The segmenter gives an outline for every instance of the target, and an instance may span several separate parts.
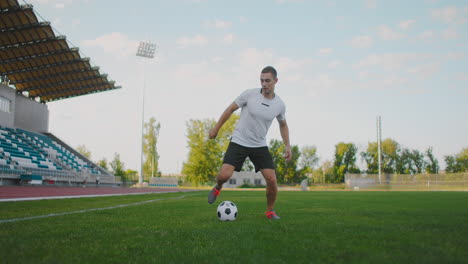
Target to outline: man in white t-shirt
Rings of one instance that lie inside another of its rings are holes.
[[[267,210],[265,213],[268,219],[281,219],[276,213],[274,209],[277,193],[277,184],[274,164],[266,140],[266,135],[271,124],[275,118],[278,119],[280,131],[285,147],[285,158],[288,162],[292,157],[289,139],[289,129],[285,117],[286,108],[284,103],[275,92],[275,86],[278,81],[276,70],[273,67],[269,66],[263,69],[260,76],[261,88],[246,90],[224,111],[213,129],[209,130],[209,135],[210,139],[214,139],[223,125],[237,109],[242,108],[240,118],[232,136],[231,141],[224,157],[222,166],[216,178],[217,184],[210,192],[208,196],[208,203],[213,204],[222,189],[222,185],[232,176],[234,171],[240,171],[247,156],[251,160],[255,167],[256,172],[260,171],[266,180],[267,186],[266,192],[267,200]]]

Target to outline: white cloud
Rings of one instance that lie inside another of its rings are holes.
[[[28,2],[34,5],[37,3],[39,5],[49,5],[53,7],[58,9],[62,9],[74,3],[82,2],[87,3],[90,1],[86,0],[30,0]]]
[[[232,22],[217,19],[213,21],[207,21],[205,24],[211,27],[214,27],[220,29],[224,29],[229,28],[232,24]]]
[[[177,65],[172,74],[174,82],[174,87],[182,87],[187,86],[198,87],[198,90],[193,90],[193,95],[199,96],[203,94],[212,87],[220,86],[223,80],[223,79],[219,73],[211,68],[211,64],[207,62],[199,62],[201,63],[181,64]],[[180,78],[181,75],[185,78]]]
[[[395,31],[388,26],[384,25],[377,27],[378,34],[382,39],[387,40],[395,40],[400,39],[404,37],[404,35]]]
[[[421,33],[416,37],[419,39],[433,39],[431,38],[435,37],[435,32],[431,30],[427,30]]]
[[[73,27],[74,26],[77,26],[81,24],[81,20],[79,19],[74,19],[72,22]]]
[[[441,32],[441,36],[445,39],[456,39],[460,36],[459,35],[458,31],[454,28],[447,28]]]
[[[372,9],[377,7],[377,0],[365,0],[365,7],[368,8]]]
[[[305,1],[303,0],[277,0],[275,1],[279,4],[290,3],[301,3]]]
[[[427,63],[425,64],[424,64],[409,68],[407,71],[408,73],[418,75],[418,76],[423,78],[427,78],[434,75],[434,74],[438,72],[440,68],[440,64],[438,63]]]
[[[242,23],[247,23],[248,22],[248,18],[241,16],[240,18],[239,16],[239,21]]]
[[[238,57],[240,65],[243,66],[252,65],[257,70],[258,66],[262,66],[268,64],[272,64],[273,60],[273,54],[271,50],[263,50],[261,51],[254,48],[248,48],[248,49],[241,51]]]
[[[358,73],[359,80],[360,79],[367,79],[370,75],[369,71],[365,70],[361,71]]]
[[[180,47],[185,48],[191,46],[202,46],[207,44],[208,42],[207,38],[201,35],[198,34],[192,37],[183,37],[179,38],[176,42]]]
[[[136,52],[138,45],[138,41],[130,40],[127,35],[119,32],[113,32],[113,33],[101,36],[93,40],[83,40],[80,45],[91,47],[98,47],[105,51],[103,52],[117,54],[121,56],[128,56],[132,55]]]
[[[405,21],[400,21],[399,26],[402,29],[406,30],[410,28],[416,21],[417,20],[403,20]]]
[[[416,60],[428,57],[425,55],[409,53],[386,53],[384,54],[373,54],[366,57],[354,65],[354,68],[360,69],[364,69],[368,67],[374,68],[381,68],[385,70],[397,70],[408,64],[410,62],[416,61]]]
[[[333,61],[329,63],[328,63],[327,67],[331,69],[335,69],[342,64],[341,61],[337,60],[335,60]]]
[[[455,74],[455,79],[458,80],[464,81],[468,81],[468,73],[465,73],[462,72]]]
[[[357,36],[351,41],[351,45],[354,47],[361,48],[367,48],[371,46],[372,46],[373,42],[373,38],[369,36]]]
[[[468,7],[463,8],[451,7],[443,7],[445,8],[440,8],[432,10],[432,16],[436,19],[446,23],[453,24],[460,24],[467,23],[468,21]]]
[[[354,86],[352,81],[347,80],[339,79],[327,73],[320,73],[310,77],[304,82],[304,86],[307,88],[309,95],[315,95],[319,92],[325,92],[333,90],[341,90],[349,88]]]
[[[451,60],[459,60],[464,59],[466,58],[468,54],[464,52],[448,52],[444,57],[444,59]]]
[[[332,53],[333,49],[331,48],[323,48],[319,50],[319,54],[324,55],[326,55]]]
[[[264,67],[268,65],[274,66],[278,72],[278,76],[281,81],[281,85],[295,85],[302,86],[297,82],[301,82],[309,76],[310,67],[313,62],[311,59],[299,59],[277,55],[270,49],[261,50],[253,48],[249,48],[240,52],[234,62],[234,71],[237,76],[250,76],[253,78],[248,83],[257,83],[257,73]]]
[[[235,38],[234,34],[230,33],[231,34],[227,34],[223,37],[223,41],[222,42],[226,44],[232,44],[235,39]]]
[[[211,60],[211,62],[216,63],[224,61],[224,58],[219,56],[215,57],[214,56]]]

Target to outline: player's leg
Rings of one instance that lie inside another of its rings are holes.
[[[220,190],[222,189],[222,185],[228,181],[232,176],[234,172],[235,168],[233,165],[224,163],[226,164],[223,164],[216,178],[217,185],[215,186]]]
[[[240,171],[247,155],[246,148],[239,145],[231,142],[229,145],[223,160],[223,164],[216,178],[217,185],[211,190],[208,196],[208,203],[210,204],[214,203],[222,188],[222,185],[229,180],[229,178],[233,176],[234,171]]]
[[[274,207],[277,195],[278,188],[277,185],[277,181],[276,177],[275,170],[271,169],[262,169],[261,172],[265,179],[267,187],[266,188],[267,206],[267,210],[269,211],[274,209]]]
[[[254,163],[256,171],[260,171],[265,179],[267,186],[266,190],[267,204],[267,212],[265,212],[266,216],[270,219],[281,219],[277,215],[274,210],[277,194],[278,189],[274,163],[271,155],[267,147],[262,147],[253,149],[249,155],[250,160]]]

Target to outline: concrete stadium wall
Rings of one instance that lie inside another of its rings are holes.
[[[244,171],[238,172],[235,171],[233,175],[228,182],[227,182],[222,186],[229,188],[236,188],[244,184],[255,185],[260,185],[266,186],[266,182],[261,172],[248,172]],[[256,184],[256,180],[258,183]]]
[[[10,112],[0,111],[0,125],[8,127],[13,127],[20,128],[34,132],[48,132],[49,120],[49,111],[47,105],[35,101],[20,94],[17,94],[15,89],[3,84],[0,84],[0,96],[10,101]]]
[[[1,84],[0,85],[0,96],[10,101],[11,106],[10,107],[11,112],[5,112],[0,110],[0,125],[2,125],[6,127],[12,127],[14,126],[14,122],[15,104],[16,94],[15,90],[5,85]]]
[[[22,128],[34,132],[48,132],[49,120],[49,111],[47,105],[42,103],[37,102],[18,93],[16,96],[15,122],[14,126],[18,128]]]

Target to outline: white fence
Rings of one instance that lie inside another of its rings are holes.
[[[468,191],[468,173],[453,173],[449,174],[416,174],[412,175],[402,174],[384,174],[380,177],[375,174],[345,174],[345,184],[347,189],[382,189],[405,190],[455,190]]]

